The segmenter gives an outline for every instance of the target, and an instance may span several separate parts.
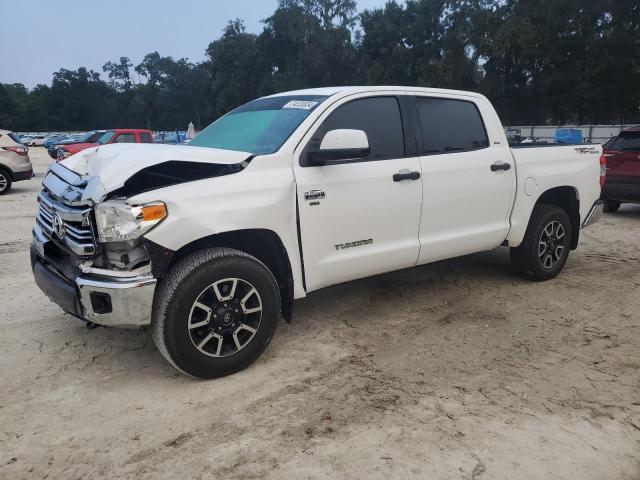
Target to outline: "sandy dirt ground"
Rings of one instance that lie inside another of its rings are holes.
[[[396,479],[640,479],[640,206],[626,205],[586,231],[559,279],[544,283],[529,283],[511,274],[506,248],[329,288],[296,303],[294,323],[282,323],[269,349],[257,363],[237,375],[213,381],[197,381],[176,373],[157,352],[147,332],[89,329],[47,300],[32,281],[28,255],[35,200],[48,159],[43,149],[31,149],[38,178],[16,184],[14,191],[0,199],[0,479],[40,478],[63,479],[113,478]]]

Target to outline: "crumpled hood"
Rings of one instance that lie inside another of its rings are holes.
[[[239,164],[253,156],[250,153],[184,145],[126,144],[112,144],[87,149],[59,162],[65,167],[75,172],[87,180],[87,192],[83,197],[97,201],[106,194],[123,187],[125,182],[136,173],[146,168],[166,162],[191,162],[224,165]]]

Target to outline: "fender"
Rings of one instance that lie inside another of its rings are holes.
[[[526,224],[520,224],[525,227],[517,230],[522,234],[517,238],[510,232],[508,243],[509,247],[517,247],[522,242],[532,214],[535,206],[542,203],[557,206],[566,211],[570,218],[573,229],[572,243],[571,248],[573,250],[577,249],[580,231],[580,203],[578,190],[574,187],[565,185],[548,189],[539,195],[529,206]]]
[[[223,247],[236,249],[252,255],[262,262],[273,274],[279,286],[281,293],[281,308],[282,316],[287,322],[291,322],[294,296],[294,285],[292,267],[287,251],[280,237],[274,231],[266,229],[244,229],[214,234],[200,238],[182,247],[174,252],[145,238],[145,246],[152,259],[154,276],[161,279],[173,265],[197,251],[209,248]]]

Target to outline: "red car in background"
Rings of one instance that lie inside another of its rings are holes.
[[[617,136],[605,143],[603,147],[603,152],[606,159],[606,174],[602,197],[605,202],[605,212],[616,212],[622,203],[640,203],[640,127],[632,127],[624,130]]]
[[[104,132],[102,136],[94,143],[84,143],[64,145],[59,145],[57,159],[61,160],[88,148],[96,147],[102,145],[117,143],[153,143],[153,134],[150,130],[140,129],[112,129]]]

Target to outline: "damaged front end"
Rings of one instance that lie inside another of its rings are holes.
[[[125,328],[139,328],[150,324],[153,298],[157,281],[152,272],[152,256],[140,237],[113,242],[101,242],[96,215],[96,208],[92,199],[83,198],[89,183],[60,164],[53,164],[43,181],[44,189],[38,196],[39,207],[33,232],[33,240],[31,248],[31,263],[36,283],[50,298],[67,312],[88,322],[106,326]],[[153,247],[152,252],[157,253],[158,248]]]
[[[161,201],[139,205],[128,204],[126,200],[140,193],[181,183],[235,173],[245,168],[248,162],[217,164],[201,162],[166,161],[147,165],[104,187],[105,178],[93,172],[82,175],[59,163],[52,164],[43,181],[43,190],[38,197],[39,204],[31,249],[31,263],[36,283],[50,298],[67,312],[92,324],[123,328],[140,328],[150,324],[153,301],[157,283],[167,270],[174,252],[148,240],[143,236],[167,217],[166,205]]]

